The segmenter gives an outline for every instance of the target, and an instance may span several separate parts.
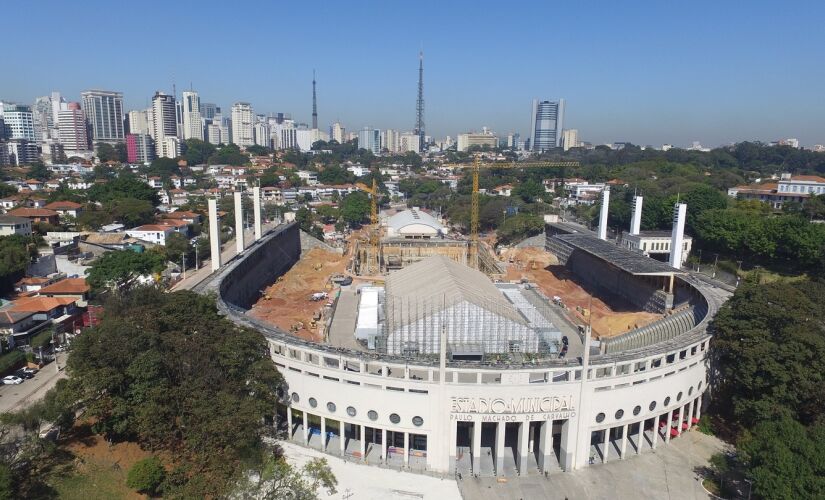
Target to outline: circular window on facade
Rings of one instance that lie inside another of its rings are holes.
[[[656,409],[657,403],[654,401],[652,401],[649,406],[649,410],[652,411]]]
[[[317,407],[317,401],[314,397],[310,397],[308,401],[310,406],[313,408]]]
[[[633,415],[635,416],[638,415],[641,411],[641,406],[637,405],[634,409],[633,411]]]
[[[423,425],[423,418],[419,416],[415,416],[414,418],[413,416],[412,422],[415,426],[419,427]]]
[[[690,387],[688,391],[688,396],[691,396],[693,391],[693,387]]]
[[[401,420],[399,415],[395,413],[392,413],[389,418],[390,422],[394,424],[398,424],[400,421]]]
[[[677,402],[681,400],[683,394],[681,391],[677,394],[677,399],[676,397]]]
[[[295,392],[293,392],[291,396],[292,401],[296,403],[297,403],[301,400],[300,399],[299,395]]]
[[[665,405],[663,406],[668,406],[670,402],[671,398],[670,397],[666,397],[663,403]]]
[[[351,406],[349,406],[346,411],[349,416],[351,417],[355,417],[357,413],[355,408]]]
[[[332,402],[328,402],[327,405],[327,410],[332,413],[334,413],[336,410],[336,405]]]
[[[603,413],[598,413],[596,417],[596,422],[599,423],[603,422],[605,418],[605,414]]]
[[[622,409],[618,409],[615,414],[615,418],[618,420],[622,418],[624,414],[624,410]]]
[[[368,414],[368,418],[373,421],[377,420],[378,416],[377,412],[373,410],[369,410],[367,416]]]

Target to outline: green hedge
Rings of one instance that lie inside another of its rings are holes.
[[[0,355],[0,374],[4,374],[8,371],[17,367],[21,363],[25,360],[25,355],[22,351],[14,350],[10,352],[2,355]]]

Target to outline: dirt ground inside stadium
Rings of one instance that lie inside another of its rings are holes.
[[[525,278],[531,282],[536,283],[542,292],[549,298],[556,296],[560,297],[572,315],[583,324],[587,322],[588,308],[590,304],[590,296],[587,291],[575,282],[575,276],[563,266],[558,265],[556,257],[540,248],[512,248],[504,251],[500,257],[506,266],[505,280],[515,281]],[[663,315],[641,311],[630,304],[612,302],[608,303],[594,296],[592,300],[592,327],[594,336],[611,337],[645,325],[663,317]]]
[[[333,299],[335,291],[329,280],[332,275],[344,273],[349,259],[349,254],[341,255],[318,248],[314,248],[309,251],[284,275],[275,283],[267,288],[257,303],[253,305],[250,315],[287,331],[293,331],[295,335],[307,340],[322,341],[317,328],[310,328],[313,317],[323,309],[328,300],[311,301],[311,294],[318,292],[326,292],[330,294],[329,300]]]

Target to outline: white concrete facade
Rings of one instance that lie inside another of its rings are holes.
[[[322,429],[343,428],[348,439],[339,439],[340,449],[326,449],[331,453],[350,453],[346,442],[357,436],[361,450],[353,456],[365,458],[365,444],[371,432],[395,437],[394,443],[412,443],[401,448],[405,467],[411,457],[426,457],[425,471],[452,475],[468,447],[473,474],[480,473],[482,460],[492,460],[495,475],[504,475],[505,435],[518,426],[516,461],[520,474],[577,469],[590,465],[592,457],[602,462],[655,447],[699,420],[702,396],[707,386],[708,335],[678,348],[622,361],[590,365],[586,379],[582,380],[582,366],[564,366],[528,369],[463,368],[344,356],[337,352],[269,337],[272,356],[288,387],[286,416],[291,438],[306,442],[318,424]],[[381,460],[387,460],[386,439],[381,440]],[[666,424],[680,415],[675,427]],[[482,447],[491,451],[483,455]]]

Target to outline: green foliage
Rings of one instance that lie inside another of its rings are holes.
[[[531,203],[544,194],[544,189],[541,184],[531,179],[529,179],[517,185],[513,191],[513,194],[519,197],[527,203]]]
[[[541,233],[544,228],[544,223],[542,218],[534,215],[520,213],[513,216],[507,217],[506,221],[502,224],[497,233],[499,242],[505,243],[505,244],[519,241],[527,237]]]
[[[721,309],[714,320],[714,351],[716,358],[720,384],[718,398],[727,402],[725,406],[732,424],[751,429],[757,423],[782,417],[792,418],[808,425],[824,414],[825,400],[825,325],[819,320],[825,316],[825,283],[819,281],[794,283],[778,282],[767,284],[747,282],[740,285],[733,297]]]
[[[118,153],[116,149],[111,145],[107,143],[99,142],[95,146],[97,156],[100,162],[117,161],[119,160]]]
[[[818,423],[807,428],[787,416],[777,420],[761,422],[737,444],[743,460],[748,464],[748,475],[753,482],[753,495],[763,498],[789,500],[805,498],[825,498],[825,463],[822,459],[821,450],[825,445],[825,425]]]
[[[317,177],[319,182],[326,185],[336,185],[350,183],[354,183],[356,178],[352,173],[341,167],[337,166],[329,166],[319,173]]]
[[[28,265],[36,254],[36,248],[27,237],[20,235],[11,235],[7,236],[0,236],[0,293],[5,293],[12,290],[14,284],[23,276]]]
[[[106,305],[106,314],[101,323],[74,340],[67,367],[70,376],[59,389],[95,422],[94,430],[114,439],[134,440],[144,448],[172,453],[180,467],[190,471],[173,481],[178,491],[164,493],[174,497],[221,496],[237,475],[241,462],[260,461],[261,436],[266,430],[265,418],[271,417],[275,403],[275,391],[282,381],[270,358],[267,341],[259,332],[237,326],[219,315],[213,299],[190,292],[165,293],[153,287],[139,287],[129,294],[113,297]]]
[[[152,176],[157,176],[168,180],[169,176],[181,174],[177,159],[164,157],[154,159],[149,167],[145,172],[146,174]]]
[[[14,480],[12,472],[8,465],[4,463],[0,463],[0,500],[11,500],[15,498]]]
[[[267,147],[258,145],[252,145],[246,147],[246,153],[256,156],[266,156],[272,153],[271,149]]]
[[[171,261],[177,263],[181,263],[182,256],[186,255],[187,257],[188,264],[193,264],[193,260],[190,257],[194,250],[189,241],[185,236],[179,233],[175,232],[168,237],[164,249],[166,254],[166,258]]]
[[[97,230],[104,225],[116,222],[122,223],[128,228],[150,223],[154,220],[155,209],[149,201],[125,197],[106,201],[100,209],[95,205],[88,205],[76,220],[76,224],[82,228]]]
[[[0,356],[0,374],[4,374],[9,371],[16,368],[26,360],[26,355],[21,351],[17,350],[13,350]]]
[[[41,348],[45,348],[51,343],[53,330],[50,328],[40,332],[33,337],[32,338],[30,344],[32,348],[36,350]]]
[[[208,142],[193,138],[184,141],[185,148],[184,157],[190,166],[194,165],[205,164],[211,156],[215,153],[217,149],[215,146]]]
[[[121,198],[132,198],[149,201],[154,207],[160,203],[155,189],[133,175],[129,174],[123,174],[115,179],[105,183],[94,184],[87,192],[87,197],[91,201],[105,202]]]
[[[115,145],[116,161],[119,161],[121,163],[128,163],[128,151],[125,143],[120,142]]]
[[[51,175],[51,171],[47,169],[43,162],[38,161],[33,163],[29,169],[28,176],[35,179],[43,181],[50,179]]]
[[[107,252],[98,258],[87,272],[87,281],[94,292],[99,292],[107,289],[122,292],[128,291],[137,281],[141,277],[161,272],[165,267],[165,260],[160,253],[151,251],[140,253],[129,250]]]
[[[165,477],[165,470],[159,458],[154,456],[141,460],[135,463],[129,471],[126,482],[127,486],[139,492],[148,494],[153,496],[159,494]]]
[[[0,182],[0,198],[4,198],[18,193],[18,191],[15,187],[4,182]]]
[[[337,493],[336,487],[338,483],[325,458],[315,458],[306,463],[303,468],[297,469],[289,464],[282,456],[275,455],[268,458],[264,463],[262,468],[249,475],[247,480],[238,485],[239,494],[244,498],[254,498],[288,500],[305,500],[318,498],[318,489],[323,488],[329,497]]]
[[[343,198],[340,204],[340,210],[343,218],[350,226],[355,227],[363,223],[369,218],[370,212],[370,201],[369,196],[365,193],[359,191],[350,193]]]
[[[208,159],[208,165],[215,165],[225,164],[229,165],[244,165],[249,163],[249,156],[240,152],[240,148],[233,144],[229,144],[222,147]]]

